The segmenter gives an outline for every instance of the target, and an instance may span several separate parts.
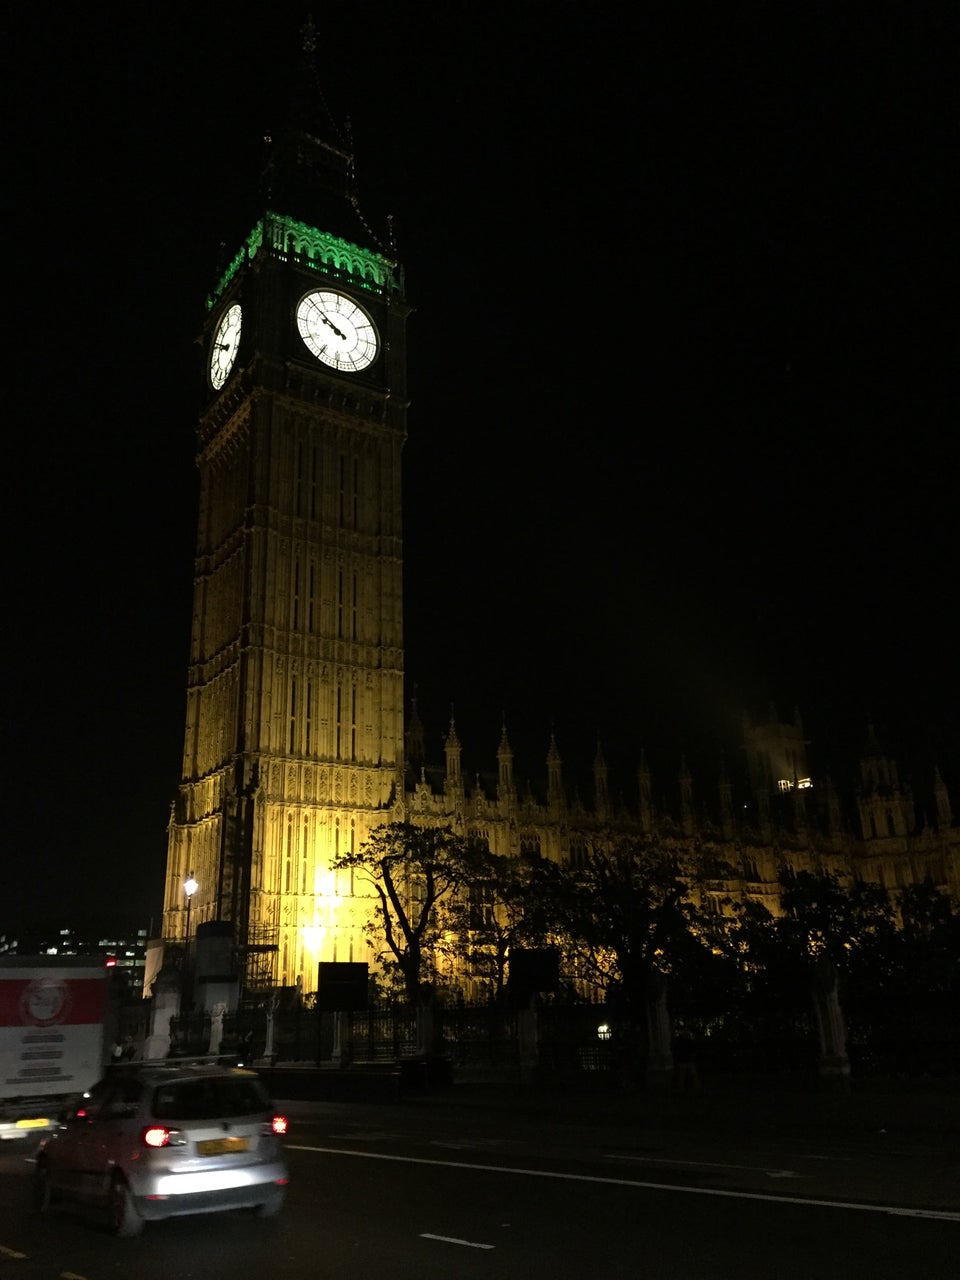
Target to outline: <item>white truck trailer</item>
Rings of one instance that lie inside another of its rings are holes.
[[[29,1137],[53,1128],[61,1112],[80,1094],[103,1075],[106,1063],[105,1020],[107,1009],[107,970],[102,962],[90,957],[32,956],[0,956],[0,1140]]]

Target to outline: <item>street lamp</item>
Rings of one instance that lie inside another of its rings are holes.
[[[180,1009],[182,1013],[192,1010],[193,1002],[193,985],[192,968],[190,960],[190,921],[192,898],[200,887],[191,870],[183,884],[183,890],[186,896],[187,908],[183,958],[181,972],[181,1002]]]
[[[200,886],[191,871],[188,875],[183,884],[183,888],[187,901],[187,913],[186,920],[185,943],[188,950],[189,948],[190,926],[190,919],[192,898]]]

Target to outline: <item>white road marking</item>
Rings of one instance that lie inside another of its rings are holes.
[[[428,1145],[445,1149],[468,1150],[484,1147],[489,1148],[503,1145],[503,1141],[499,1139],[477,1139],[475,1140],[451,1141],[431,1140]]]
[[[619,1186],[676,1193],[826,1208],[879,1213],[898,1216],[960,1222],[960,1212],[892,1206],[859,1202],[811,1198],[688,1186],[560,1172],[402,1156],[360,1151],[291,1144],[285,1144],[287,1149],[347,1157],[434,1166],[445,1168]]]
[[[329,1134],[330,1139],[340,1141],[344,1140],[361,1142],[382,1141],[393,1141],[400,1138],[401,1134],[388,1131],[378,1132],[373,1131],[369,1132],[351,1132],[339,1134]]]
[[[485,1250],[493,1250],[496,1246],[491,1244],[475,1242],[425,1232],[420,1234],[420,1238],[424,1238],[467,1247]]]
[[[778,1178],[794,1178],[802,1176],[798,1173],[790,1170],[772,1169],[762,1166],[754,1166],[715,1162],[685,1160],[617,1154],[606,1157],[613,1160],[631,1161],[649,1164],[671,1165],[691,1167],[724,1169],[764,1173],[767,1177]]]

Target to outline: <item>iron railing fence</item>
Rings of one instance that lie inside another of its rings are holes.
[[[519,1016],[516,1010],[487,1005],[474,1007],[466,1006],[438,1010],[438,1043],[441,1051],[449,1060],[453,1069],[466,1070],[473,1068],[511,1068],[519,1066],[521,1058]]]
[[[432,1040],[425,1046],[416,1011],[405,1007],[333,1015],[293,1002],[274,1011],[272,1038],[268,1040],[268,1003],[242,1008],[224,1018],[220,1052],[252,1063],[267,1054],[275,1061],[334,1066],[400,1064],[426,1054],[444,1057],[456,1076],[480,1069],[506,1070],[533,1065],[544,1075],[627,1075],[642,1071],[646,1058],[645,1031],[625,1018],[621,1009],[603,1005],[556,1005],[539,1007],[533,1027],[526,1013],[505,1007],[463,1005],[432,1010]],[[813,1014],[759,1018],[699,1019],[689,1014],[682,1021],[682,1032],[692,1039],[700,1072],[709,1077],[782,1079],[792,1076],[816,1077],[819,1047]],[[960,1076],[960,1032],[931,1017],[929,1026],[919,1017],[909,1026],[910,1035],[865,1026],[851,1019],[847,1048],[856,1075],[911,1079],[929,1076]],[[211,1021],[208,1013],[196,1010],[171,1019],[171,1054],[178,1056],[209,1052]],[[119,1025],[123,1035],[138,1040],[147,1032],[147,1002],[138,1002],[135,1011],[122,1010]]]

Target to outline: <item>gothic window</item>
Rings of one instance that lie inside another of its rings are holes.
[[[476,930],[485,929],[493,925],[495,921],[494,906],[494,890],[491,882],[481,882],[471,886],[469,892],[469,928]]]
[[[541,847],[539,835],[526,835],[520,837],[520,853],[522,857],[537,859],[541,858]]]
[[[290,724],[289,747],[291,754],[296,750],[296,720],[297,698],[297,683],[295,677],[291,681],[290,714]]]
[[[586,842],[580,838],[571,839],[569,850],[569,862],[571,867],[576,870],[581,870],[586,867],[588,859],[588,852]]]

